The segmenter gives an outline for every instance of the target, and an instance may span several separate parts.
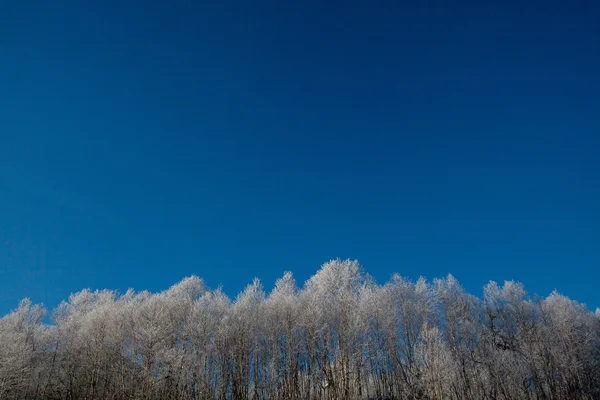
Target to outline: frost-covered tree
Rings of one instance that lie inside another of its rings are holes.
[[[38,305],[33,305],[29,299],[24,299],[14,311],[0,319],[0,398],[5,399],[34,397],[40,391],[40,382],[43,378],[48,361],[43,358],[49,355],[49,328],[42,326],[41,322],[46,312],[44,308]]]
[[[541,399],[563,400],[600,398],[600,310],[593,313],[584,306],[554,291],[546,298],[530,298],[522,285],[512,281],[486,284],[482,299],[466,293],[452,275],[429,282],[422,278],[414,282],[397,275],[381,286],[363,272],[357,261],[333,260],[324,264],[301,288],[287,271],[267,296],[258,278],[232,301],[220,289],[208,290],[200,278],[191,276],[160,293],[83,290],[72,295],[54,310],[50,323],[45,323],[46,309],[26,299],[0,321],[0,399],[216,399],[331,400],[338,399],[470,399]]]
[[[283,277],[277,280],[274,288],[265,301],[265,334],[264,338],[266,342],[265,353],[270,358],[266,362],[265,388],[283,397],[292,399],[301,398],[300,382],[303,376],[300,364],[302,360],[298,357],[303,352],[298,315],[300,311],[298,298],[299,292],[295,280],[290,272],[286,272]]]

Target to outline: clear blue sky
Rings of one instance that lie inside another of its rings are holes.
[[[268,289],[287,269],[303,282],[331,257],[358,259],[380,283],[396,272],[411,278],[455,275],[470,292],[478,295],[489,280],[519,280],[532,293],[546,295],[555,288],[594,309],[600,302],[600,3],[595,1],[516,1],[210,2],[1,1],[0,13],[0,313],[5,313],[26,295],[52,308],[71,293],[86,287],[161,290],[191,274],[202,276],[211,288],[221,284],[232,297],[257,275]]]

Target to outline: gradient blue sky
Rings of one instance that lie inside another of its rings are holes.
[[[593,308],[600,305],[600,9],[599,1],[518,1],[210,2],[0,1],[0,313],[5,313],[26,295],[51,307],[82,287],[162,290],[190,274],[200,275],[212,288],[221,284],[232,297],[257,275],[268,289],[288,269],[302,283],[330,258],[355,258],[381,283],[395,271],[410,278],[455,275],[470,292],[478,295],[489,280],[519,280],[532,293],[546,295],[555,289]]]

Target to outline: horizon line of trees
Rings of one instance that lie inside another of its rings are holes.
[[[43,322],[48,311],[25,298],[14,311],[0,319],[0,399],[110,399],[114,400],[137,399],[282,399],[408,399],[529,400],[600,399],[600,308],[595,314],[581,304],[555,292],[544,298],[531,299],[521,284],[509,280],[502,285],[492,282],[485,286],[483,299],[468,294],[451,275],[428,282],[422,278],[414,282],[395,275],[381,286],[363,272],[357,261],[335,259],[327,263],[300,288],[287,271],[268,295],[257,278],[232,301],[220,289],[208,290],[201,279],[192,275],[162,293],[83,290],[72,295],[51,313],[51,325]]]

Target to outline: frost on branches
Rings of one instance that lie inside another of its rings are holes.
[[[25,298],[14,311],[0,319],[0,399],[438,399],[600,399],[600,309],[593,313],[584,306],[555,292],[544,299],[531,300],[519,282],[488,283],[482,300],[467,293],[452,276],[430,282],[420,278],[416,283],[395,275],[385,285],[379,285],[363,273],[357,261],[328,261],[301,289],[287,271],[268,295],[257,279],[232,301],[220,290],[207,290],[202,280],[192,275],[162,293],[98,291],[84,290],[69,297],[51,314],[52,324],[43,323],[47,311]]]

